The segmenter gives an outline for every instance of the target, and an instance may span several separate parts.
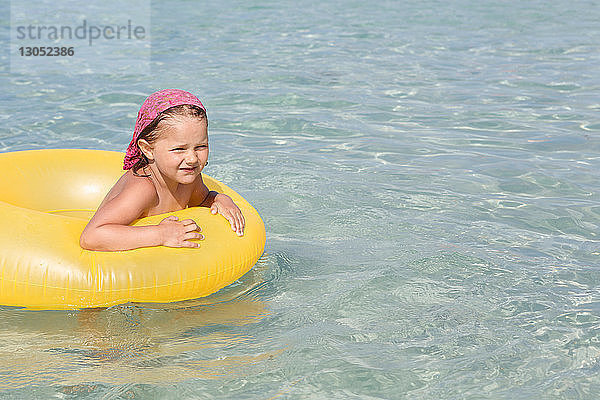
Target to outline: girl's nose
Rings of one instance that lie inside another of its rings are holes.
[[[193,151],[186,153],[186,156],[185,160],[188,165],[192,166],[198,164],[198,158],[195,152]]]

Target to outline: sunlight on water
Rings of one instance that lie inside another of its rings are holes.
[[[152,73],[69,74],[47,73],[25,75],[9,72],[6,53],[3,57],[0,151],[46,148],[89,148],[123,151],[129,143],[138,108],[148,94],[161,88],[178,87],[197,93],[209,110],[211,155],[206,173],[226,183],[250,201],[262,216],[267,230],[266,252],[252,272],[211,297],[176,304],[126,304],[105,309],[64,312],[38,312],[0,307],[0,398],[302,398],[467,399],[490,398],[591,399],[600,394],[600,308],[599,101],[600,8],[591,2],[499,2],[492,4],[465,1],[370,4],[350,0],[329,2],[226,3],[152,2]],[[4,16],[1,27],[7,32],[10,21]]]

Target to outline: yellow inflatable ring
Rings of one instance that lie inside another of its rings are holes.
[[[35,150],[0,154],[0,290],[0,305],[17,306],[35,309],[71,309],[109,306],[130,302],[167,303],[206,296],[232,283],[251,269],[263,252],[265,243],[264,224],[255,209],[243,198],[227,186],[205,175],[202,179],[210,189],[229,195],[242,210],[246,223],[244,236],[239,237],[232,231],[228,222],[221,215],[212,215],[207,207],[196,207],[140,219],[134,225],[156,224],[169,215],[194,219],[201,227],[205,237],[198,248],[170,248],[161,246],[118,252],[99,252],[84,250],[79,245],[80,234],[107,192],[123,173],[121,153],[92,150]]]

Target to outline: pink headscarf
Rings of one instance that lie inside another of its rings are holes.
[[[172,107],[185,104],[194,105],[199,107],[206,111],[205,107],[197,97],[186,91],[178,89],[165,89],[152,94],[145,100],[140,109],[136,122],[133,137],[127,149],[124,161],[123,170],[131,169],[140,158],[141,153],[137,145],[137,141],[142,131],[162,112]]]

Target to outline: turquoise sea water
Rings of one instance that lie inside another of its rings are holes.
[[[206,172],[230,185],[251,202],[264,218],[267,232],[266,252],[253,271],[222,292],[201,300],[163,306],[125,305],[100,310],[39,312],[0,308],[0,398],[128,399],[133,398],[216,399],[592,399],[600,396],[600,178],[600,4],[595,1],[376,1],[152,2],[152,74],[136,74],[136,67],[113,74],[10,73],[8,51],[3,52],[0,86],[0,152],[63,147],[125,150],[140,106],[147,94],[162,88],[179,87],[199,94],[209,111],[211,157]],[[1,15],[1,31],[8,33],[11,18]]]

